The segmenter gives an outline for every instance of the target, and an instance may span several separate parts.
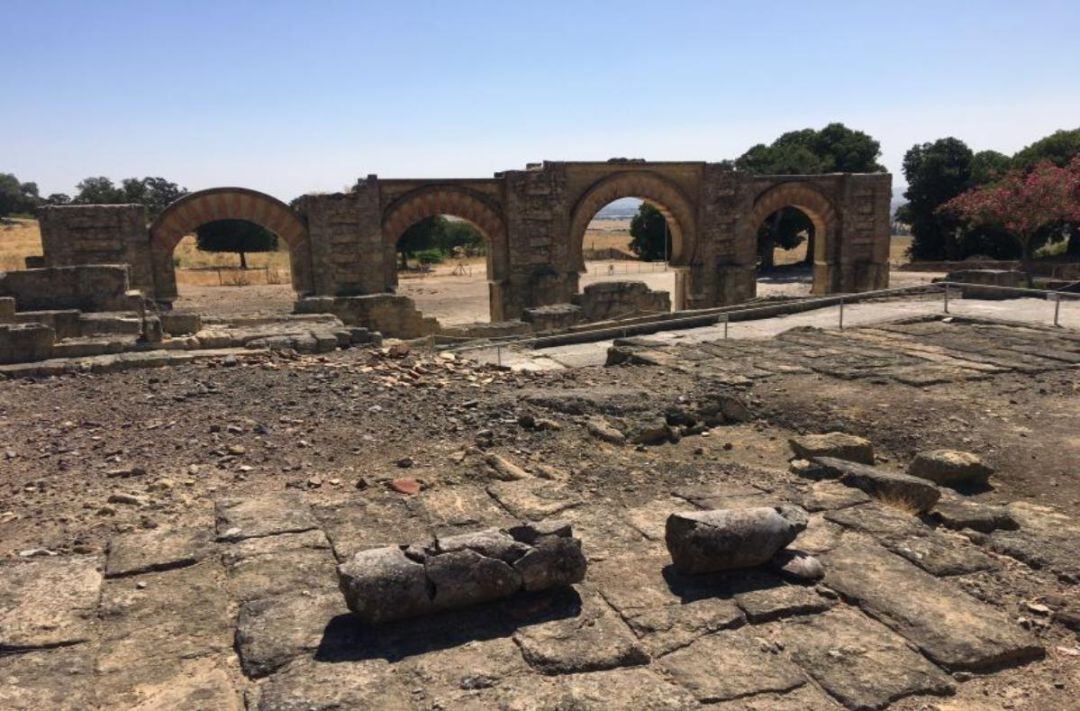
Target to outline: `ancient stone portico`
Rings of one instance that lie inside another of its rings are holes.
[[[142,206],[71,206],[43,208],[42,227],[46,266],[117,262],[131,265],[132,285],[164,303],[177,297],[172,253],[180,239],[204,223],[221,219],[244,219],[270,228],[289,244],[294,288],[299,296],[356,296],[392,292],[397,284],[395,244],[406,228],[426,217],[449,214],[477,225],[487,239],[487,273],[492,321],[520,318],[526,308],[571,302],[579,287],[585,230],[598,210],[615,199],[634,196],[654,204],[668,220],[672,242],[671,264],[676,270],[675,308],[701,308],[742,302],[756,295],[756,230],[772,211],[790,206],[804,211],[815,226],[814,293],[858,292],[888,286],[889,204],[892,178],[887,174],[838,174],[803,176],[759,176],[732,170],[726,164],[701,162],[651,162],[619,159],[606,162],[546,162],[499,173],[487,179],[382,179],[370,174],[347,193],[304,195],[291,207],[269,196],[242,188],[217,188],[191,193],[169,207],[149,227]]]

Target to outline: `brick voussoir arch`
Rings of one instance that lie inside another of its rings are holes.
[[[508,271],[508,248],[506,226],[500,209],[484,196],[471,190],[454,186],[434,185],[417,189],[398,198],[384,210],[382,224],[383,235],[388,247],[392,248],[407,229],[421,220],[438,215],[448,215],[468,221],[481,231],[489,243],[487,264],[489,281],[499,281],[506,278]]]
[[[583,248],[585,235],[588,225],[599,210],[609,203],[620,198],[633,197],[643,199],[658,209],[667,221],[671,236],[672,264],[679,266],[688,265],[694,254],[696,229],[694,203],[676,183],[657,173],[646,171],[628,171],[615,173],[596,182],[586,190],[571,210],[570,249],[579,270],[584,270]]]
[[[826,259],[828,244],[838,226],[838,213],[831,200],[816,188],[804,182],[785,182],[771,187],[758,196],[746,224],[748,228],[753,234],[769,215],[785,207],[794,207],[803,211],[815,226],[815,262],[822,262]]]
[[[310,246],[306,226],[301,217],[287,205],[274,197],[254,190],[236,187],[220,187],[191,193],[170,204],[151,225],[149,231],[157,294],[161,298],[176,297],[175,275],[172,264],[172,254],[181,239],[206,223],[226,219],[245,220],[259,225],[274,232],[289,245],[293,287],[299,294],[308,294],[313,292]]]

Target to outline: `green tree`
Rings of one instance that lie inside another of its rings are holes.
[[[1012,162],[1015,167],[1030,168],[1040,161],[1048,160],[1060,167],[1067,165],[1076,155],[1080,154],[1080,128],[1070,130],[1060,130],[1035,142],[1016,153],[1013,157]]]
[[[408,269],[408,260],[419,252],[434,248],[444,237],[447,220],[439,214],[419,221],[405,230],[397,241],[396,249],[400,257],[400,269]]]
[[[483,233],[471,223],[463,220],[447,220],[443,223],[441,231],[435,235],[434,246],[445,255],[452,255],[457,248],[461,248],[470,254],[483,253],[486,241]]]
[[[784,174],[807,175],[839,172],[862,173],[884,172],[885,168],[877,162],[881,152],[879,142],[866,133],[849,128],[841,123],[832,123],[819,130],[808,128],[783,134],[772,143],[755,145],[735,161],[735,168],[757,174]],[[762,268],[767,269],[773,266],[773,251],[775,244],[790,250],[802,243],[804,233],[808,241],[805,263],[810,264],[813,260],[813,225],[805,214],[794,208],[789,207],[770,215],[758,229],[758,250]]]
[[[196,229],[197,248],[202,251],[217,252],[232,252],[239,255],[241,269],[247,269],[246,254],[254,252],[267,252],[276,250],[278,241],[276,234],[257,224],[243,220],[224,219],[207,223]]]
[[[89,177],[76,184],[77,193],[71,202],[77,204],[120,204],[126,201],[123,189],[116,187],[110,179],[104,176]]]
[[[975,185],[984,185],[998,179],[1012,167],[1012,160],[1004,154],[991,150],[984,150],[973,154],[971,165],[971,178]]]
[[[669,261],[671,254],[670,236],[665,218],[658,209],[648,202],[642,202],[637,212],[631,220],[630,229],[631,239],[630,248],[640,259],[648,261]]]
[[[959,253],[956,236],[963,219],[952,213],[938,212],[938,207],[972,187],[972,166],[974,155],[963,141],[951,137],[913,146],[904,156],[903,169],[908,185],[905,195],[913,237],[910,251],[913,258],[929,260],[956,259]]]
[[[64,193],[52,193],[45,198],[44,202],[49,205],[65,205],[69,204],[73,201],[70,196]]]
[[[32,182],[20,182],[15,175],[7,173],[0,173],[0,217],[13,214],[31,213],[41,202],[37,184]]]

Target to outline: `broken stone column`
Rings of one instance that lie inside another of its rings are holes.
[[[350,610],[365,622],[373,624],[419,616],[499,599],[524,591],[538,591],[572,584],[583,580],[587,565],[579,540],[574,538],[569,524],[561,522],[524,523],[507,530],[492,529],[435,539],[431,542],[409,545],[389,546],[357,553],[352,559],[338,566],[339,585]]]
[[[764,564],[796,538],[807,527],[808,517],[804,510],[791,504],[772,507],[760,507],[672,513],[667,519],[665,537],[675,568],[681,572],[693,574],[759,566]]]

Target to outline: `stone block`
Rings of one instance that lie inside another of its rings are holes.
[[[908,471],[910,475],[928,480],[944,486],[985,486],[994,470],[984,463],[978,455],[968,452],[942,449],[923,452],[919,452],[909,465]]]
[[[202,320],[200,314],[194,312],[178,311],[164,311],[159,314],[163,331],[170,336],[192,335],[198,333],[202,328]]]
[[[695,574],[758,566],[768,562],[773,555],[792,542],[807,526],[807,514],[799,507],[784,505],[775,507],[761,507],[673,513],[667,520],[665,540],[675,566],[681,572]]]
[[[38,361],[50,358],[55,340],[55,332],[51,327],[41,324],[6,324],[0,325],[0,364],[7,364]]]
[[[91,556],[76,556],[0,566],[0,655],[9,652],[71,644],[88,640],[102,582],[99,558]]]
[[[0,297],[0,324],[15,323],[16,303],[14,297]]]
[[[804,435],[792,438],[788,441],[797,458],[810,459],[816,457],[830,457],[847,460],[869,465],[874,464],[874,455],[872,443],[864,438],[839,432],[829,432],[831,433]]]
[[[563,330],[582,322],[584,318],[581,307],[573,304],[561,303],[524,309],[522,320],[532,325],[533,330],[540,332]]]
[[[380,548],[360,552],[338,567],[340,587],[350,610],[366,623],[377,623],[407,618],[499,599],[521,591],[541,590],[573,584],[583,579],[587,565],[579,541],[573,538],[569,526],[523,525],[508,530],[490,529],[481,532],[436,538],[434,542]]]
[[[15,297],[18,311],[73,309],[90,312],[97,311],[126,310],[130,305],[127,294],[130,289],[128,267],[123,265],[83,265],[78,266],[54,267],[5,272],[0,274],[0,296]]]
[[[841,483],[861,490],[872,497],[901,508],[920,513],[928,511],[936,504],[941,495],[940,490],[927,480],[905,474],[892,472],[846,460],[829,457],[817,457],[812,460],[812,464],[839,475]]]

